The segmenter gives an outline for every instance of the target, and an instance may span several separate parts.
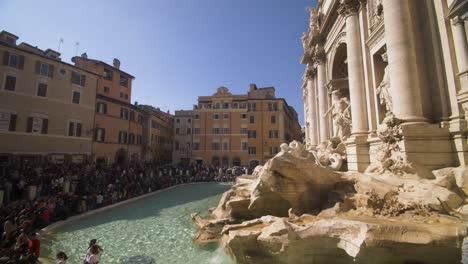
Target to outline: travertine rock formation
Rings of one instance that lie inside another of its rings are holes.
[[[348,263],[354,259],[359,263],[402,263],[406,261],[418,261],[422,263],[449,263],[460,258],[461,240],[466,233],[464,223],[468,207],[465,202],[468,189],[468,170],[464,168],[448,168],[432,172],[413,164],[399,163],[398,167],[383,167],[382,162],[364,173],[338,172],[317,165],[312,154],[297,142],[281,145],[281,152],[263,166],[256,169],[254,174],[238,177],[234,186],[224,194],[217,207],[213,210],[211,219],[204,219],[195,214],[193,218],[200,230],[195,239],[200,242],[211,242],[220,238],[227,253],[239,263]],[[387,158],[393,158],[396,150],[392,152]],[[438,252],[435,256],[429,252]]]

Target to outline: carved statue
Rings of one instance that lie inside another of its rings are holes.
[[[328,110],[325,114],[325,116],[331,113],[332,115],[334,126],[336,129],[334,136],[339,138],[343,140],[348,137],[351,133],[351,114],[349,109],[350,107],[350,103],[348,99],[344,96],[340,96],[340,92],[336,91],[332,93],[334,97],[334,102],[332,106]]]
[[[392,99],[390,93],[390,77],[388,71],[388,65],[387,65],[384,70],[384,75],[382,81],[376,90],[378,95],[379,95],[379,100],[380,104],[385,106],[387,113],[393,111],[393,104]],[[382,60],[387,63],[388,61],[387,53],[386,52],[381,55],[382,56]]]
[[[312,29],[313,27],[314,29],[318,27],[318,20],[319,16],[318,12],[315,8],[309,7],[307,7],[307,9],[310,13],[309,27]]]
[[[346,147],[340,138],[334,137],[329,140],[321,142],[316,148],[317,150],[316,155],[316,159],[319,165],[330,168],[334,170],[340,170],[343,166],[344,162],[347,158],[346,151]]]

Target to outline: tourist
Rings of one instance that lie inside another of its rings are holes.
[[[84,262],[86,264],[98,264],[100,260],[101,251],[99,246],[95,244],[89,248],[89,252],[86,256]]]
[[[61,251],[56,254],[57,261],[58,260],[57,264],[66,264],[67,262],[68,256],[63,252]]]
[[[40,241],[37,236],[37,232],[36,234],[35,232],[30,235],[30,238],[28,242],[28,246],[30,253],[36,257],[37,258],[39,258],[40,254]]]

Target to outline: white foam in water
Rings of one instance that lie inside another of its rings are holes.
[[[55,254],[59,251],[64,251],[69,257],[69,263],[82,263],[89,240],[95,238],[104,249],[102,257],[102,263],[111,264],[142,264],[179,263],[183,264],[192,263],[209,263],[218,264],[232,263],[220,248],[213,247],[201,248],[191,243],[196,230],[191,221],[190,214],[194,212],[204,212],[209,208],[215,206],[219,200],[222,193],[231,186],[219,184],[209,183],[194,185],[180,186],[175,188],[124,206],[112,209],[68,224],[53,231],[42,239],[41,255],[51,263],[55,263]]]

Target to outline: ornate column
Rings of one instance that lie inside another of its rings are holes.
[[[424,112],[423,89],[425,76],[423,67],[418,63],[418,47],[413,20],[415,15],[412,11],[412,1],[404,0],[382,0],[385,25],[385,37],[387,48],[389,73],[391,82],[390,87],[390,91],[393,101],[393,112],[399,118],[407,122],[425,122]]]
[[[362,58],[362,50],[360,34],[358,12],[360,4],[359,0],[341,0],[341,5],[339,10],[341,15],[345,16],[346,20],[346,32],[348,71],[350,98],[352,121],[352,134],[368,134],[368,123],[366,107],[366,95],[364,79],[364,71]]]
[[[464,95],[463,101],[467,102],[466,98],[468,98],[465,94],[468,89],[468,45],[466,35],[466,30],[464,24],[464,20],[457,16],[452,19],[453,30],[453,34],[455,50],[457,56],[458,70],[458,75],[460,79],[461,88]]]
[[[303,86],[302,89],[303,94],[302,98],[304,106],[304,124],[305,142],[306,144],[310,144],[309,125],[309,113],[308,109],[309,109],[307,98],[308,97],[307,94],[306,82]]]
[[[315,49],[315,52],[313,57],[314,65],[317,69],[317,82],[318,88],[319,110],[319,124],[320,128],[319,135],[320,142],[324,141],[330,138],[329,129],[328,119],[326,115],[325,115],[328,109],[328,103],[326,81],[325,58],[325,52],[323,47],[318,45]]]
[[[315,70],[308,64],[306,73],[307,83],[307,88],[308,94],[307,99],[307,103],[309,111],[308,116],[309,114],[309,133],[310,145],[313,147],[317,146],[318,142],[318,135],[316,103],[315,80]]]

